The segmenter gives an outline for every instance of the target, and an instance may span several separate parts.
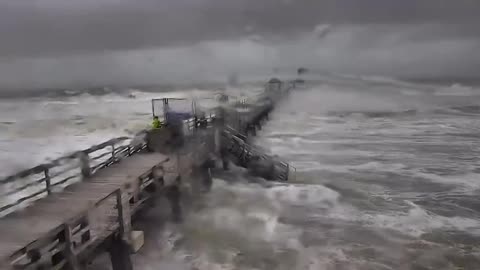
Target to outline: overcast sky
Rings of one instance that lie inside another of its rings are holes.
[[[414,54],[422,55],[426,47],[436,44],[441,46],[432,50],[437,53],[424,61],[437,65],[442,62],[451,64],[452,59],[458,59],[461,71],[471,70],[479,67],[480,59],[476,56],[467,57],[480,48],[480,0],[475,0],[0,0],[0,70],[5,74],[23,74],[37,83],[37,77],[45,77],[41,66],[47,62],[53,70],[63,71],[66,65],[76,65],[74,73],[83,75],[74,80],[85,80],[90,77],[87,65],[110,66],[126,57],[121,52],[138,55],[144,50],[154,56],[162,55],[159,60],[165,60],[172,48],[179,47],[175,52],[190,56],[195,52],[197,59],[205,60],[193,46],[200,41],[223,40],[233,40],[253,35],[265,37],[271,36],[282,37],[293,47],[314,49],[305,36],[298,37],[305,33],[313,33],[318,25],[328,25],[328,30],[320,38],[329,38],[323,45],[317,43],[315,49],[323,58],[317,59],[335,62],[332,67],[354,71],[342,57],[330,57],[334,46],[344,48],[349,56],[366,61],[366,54],[381,71],[385,65],[394,63],[388,54],[396,55],[410,51]],[[289,59],[309,59],[304,55],[295,56],[294,49],[288,51],[280,45],[261,43],[257,48],[277,55],[280,51]],[[0,74],[0,84],[15,85],[15,77]],[[239,43],[236,47],[230,43],[229,51],[244,48],[245,43]],[[394,73],[405,68],[405,64],[390,68]],[[133,61],[140,67],[147,57]],[[436,60],[444,52],[446,61]],[[364,61],[350,66],[366,66]],[[292,44],[292,39],[305,43]],[[331,44],[335,41],[349,44]],[[280,59],[272,57],[272,63]],[[381,59],[390,59],[382,64]],[[112,70],[108,74],[119,74]],[[155,48],[165,51],[154,52]],[[404,59],[406,55],[401,55],[399,60]],[[445,67],[442,72],[449,72]]]
[[[0,55],[38,55],[74,51],[86,51],[128,49],[178,43],[184,41],[190,41],[229,37],[248,32],[269,32],[280,33],[309,28],[322,23],[353,23],[357,24],[368,23],[453,23],[465,25],[465,31],[458,34],[479,34],[478,25],[480,18],[480,1],[476,0],[0,0]]]

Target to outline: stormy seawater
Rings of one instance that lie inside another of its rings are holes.
[[[214,188],[187,216],[184,225],[164,224],[159,231],[155,222],[145,227],[153,236],[147,240],[147,248],[134,258],[140,269],[349,269],[419,269],[480,269],[480,214],[478,153],[480,98],[476,89],[462,86],[436,87],[389,81],[329,78],[323,83],[294,93],[277,108],[271,120],[260,133],[256,143],[290,161],[297,168],[296,179],[285,185],[266,186],[242,177],[242,170],[237,168],[215,180]],[[156,220],[158,210],[141,222]]]
[[[256,143],[289,161],[298,171],[288,184],[274,184],[247,177],[242,169],[234,168],[229,172],[218,174],[211,192],[196,199],[194,204],[184,197],[186,210],[184,224],[177,225],[164,220],[169,211],[162,200],[138,222],[137,226],[147,232],[146,246],[133,257],[136,269],[151,270],[162,269],[181,270],[252,269],[373,270],[480,269],[480,172],[479,168],[480,89],[458,85],[446,86],[423,85],[398,81],[337,76],[324,78],[319,83],[291,93],[277,108],[256,139]],[[2,148],[2,162],[25,164],[24,158],[43,159],[35,154],[49,148],[53,144],[58,152],[76,148],[82,143],[87,144],[99,139],[140,127],[149,116],[148,98],[131,100],[119,96],[113,104],[105,106],[97,101],[87,102],[77,98],[71,106],[49,107],[45,105],[2,103],[2,110],[9,105],[10,119],[2,113]],[[101,258],[91,269],[108,269],[108,264]],[[83,124],[74,125],[72,121],[76,115],[82,115]],[[44,127],[51,117],[53,126]],[[17,112],[28,108],[31,113]]]
[[[116,91],[105,88],[104,90],[88,91],[54,91],[37,93],[34,97],[21,95],[0,99],[0,177],[9,175],[21,170],[27,169],[46,161],[51,160],[75,151],[85,149],[91,146],[116,137],[131,136],[148,127],[151,123],[152,108],[151,99],[164,97],[187,98],[195,97],[201,99],[205,97],[211,97],[211,91],[199,88],[187,88],[176,91],[155,92],[151,89],[144,91],[140,89],[123,89]],[[178,108],[191,107],[191,103],[185,102]],[[209,106],[212,102],[206,99],[201,105]]]

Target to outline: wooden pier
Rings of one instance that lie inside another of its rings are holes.
[[[175,193],[182,191],[195,192],[209,188],[209,170],[217,160],[227,163],[234,162],[238,165],[248,167],[259,160],[269,160],[268,156],[258,151],[246,142],[247,135],[255,133],[280,98],[292,88],[277,79],[268,83],[263,95],[250,103],[239,102],[211,110],[199,116],[195,111],[191,118],[181,120],[182,128],[165,120],[162,128],[143,132],[134,138],[117,138],[92,147],[18,173],[0,181],[1,202],[0,209],[0,269],[83,269],[101,252],[109,252],[114,270],[132,269],[129,254],[137,251],[143,243],[143,233],[132,229],[132,220],[144,209],[148,208],[156,197],[167,193],[174,213],[176,208]],[[286,162],[271,159],[272,172],[268,174],[272,181],[288,181],[290,167]]]

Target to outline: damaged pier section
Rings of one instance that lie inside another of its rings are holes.
[[[225,95],[217,96],[218,106],[208,109],[201,109],[195,100],[161,98],[152,100],[152,114],[162,120],[159,127],[139,133],[135,138],[116,138],[92,147],[18,173],[0,181],[2,201],[0,208],[0,269],[83,269],[99,254],[106,252],[110,255],[113,270],[125,270],[134,269],[129,257],[143,246],[144,233],[135,229],[131,222],[154,202],[157,197],[164,196],[168,199],[173,221],[182,222],[182,211],[179,201],[181,193],[204,193],[212,188],[212,169],[218,167],[228,170],[230,163],[246,168],[251,174],[272,181],[288,181],[295,169],[277,157],[270,156],[250,143],[250,137],[256,134],[280,100],[295,87],[295,83],[272,79],[267,83],[263,92],[256,97],[233,102]],[[174,104],[181,104],[184,108],[179,108]]]

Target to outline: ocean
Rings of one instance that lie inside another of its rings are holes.
[[[146,246],[132,258],[136,269],[149,270],[164,269],[175,270],[186,269],[207,270],[226,269],[305,270],[427,270],[480,269],[480,172],[479,168],[480,88],[459,85],[428,85],[391,79],[345,76],[325,76],[301,89],[297,89],[278,105],[271,117],[254,141],[272,153],[289,161],[296,169],[295,177],[287,184],[269,184],[249,178],[242,169],[233,167],[232,171],[216,176],[211,192],[194,202],[185,202],[185,220],[181,225],[165,221],[167,206],[161,202],[138,222],[137,226],[146,231]],[[30,99],[0,101],[0,164],[5,175],[15,171],[110,138],[132,133],[150,123],[150,98],[160,95],[137,90],[133,99],[115,93],[102,96],[83,95],[59,99],[37,97]],[[92,265],[92,269],[109,269],[101,259]],[[232,93],[249,92],[251,86],[231,89]],[[187,88],[184,93],[204,92]]]

